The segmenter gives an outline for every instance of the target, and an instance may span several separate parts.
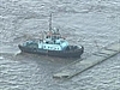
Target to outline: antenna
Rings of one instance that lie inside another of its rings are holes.
[[[53,30],[52,29],[52,13],[50,13],[49,22],[49,31]]]

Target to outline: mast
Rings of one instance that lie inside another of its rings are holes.
[[[49,31],[52,31],[52,13],[50,13],[49,22]]]

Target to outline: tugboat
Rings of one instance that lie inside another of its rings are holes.
[[[69,43],[65,40],[66,39],[62,37],[59,31],[59,29],[52,29],[51,20],[52,22],[52,14],[50,14],[49,25],[49,31],[47,33],[46,37],[38,40],[30,40],[18,45],[19,48],[22,52],[36,54],[43,55],[55,57],[68,58],[79,58],[84,51],[84,47],[82,46],[69,45]]]

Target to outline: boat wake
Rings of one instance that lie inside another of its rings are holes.
[[[20,53],[22,52],[17,48],[15,48],[11,46],[3,46],[5,47],[1,47],[0,50],[0,55],[6,55],[15,56],[19,54]],[[1,57],[0,57],[1,60],[3,58]]]

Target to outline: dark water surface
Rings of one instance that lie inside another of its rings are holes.
[[[15,55],[18,51],[17,45],[29,39],[36,39],[41,37],[41,32],[48,30],[48,24],[49,12],[53,12],[53,27],[57,27],[60,28],[61,32],[71,44],[83,45],[85,49],[85,53],[83,54],[81,58],[85,58],[104,47],[112,43],[120,41],[120,0],[58,0],[60,1],[52,0],[0,0],[0,90],[67,90],[65,89],[72,90],[120,90],[120,54],[119,54],[97,66],[96,66],[89,70],[69,80],[62,80],[52,79],[52,75],[61,68],[69,64],[75,60],[71,59],[69,60],[65,59],[47,57],[29,54],[23,54]]]

